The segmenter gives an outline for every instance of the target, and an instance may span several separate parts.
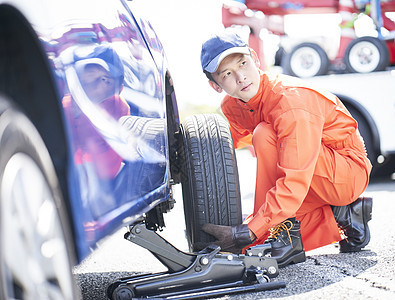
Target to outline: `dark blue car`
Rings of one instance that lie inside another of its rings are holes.
[[[237,224],[241,222],[240,197],[236,163],[230,134],[226,123],[216,115],[202,115],[189,118],[184,125],[180,125],[173,82],[168,69],[162,46],[150,24],[134,15],[125,1],[114,0],[0,1],[0,299],[76,299],[78,294],[70,267],[80,262],[94,249],[100,240],[121,228],[141,224],[153,231],[164,226],[163,213],[170,211],[175,202],[171,191],[172,185],[182,182],[188,238],[192,251],[195,241],[209,241],[210,237],[198,229],[202,224],[209,221],[225,224]]]

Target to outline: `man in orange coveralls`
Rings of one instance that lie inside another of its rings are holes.
[[[225,251],[238,253],[245,247],[251,244],[271,243],[271,256],[276,258],[280,267],[305,260],[305,252],[340,240],[340,252],[359,251],[369,243],[370,234],[367,222],[371,219],[372,198],[358,198],[367,187],[371,168],[362,139],[357,128],[357,123],[337,97],[330,93],[312,88],[296,78],[282,75],[271,76],[261,71],[257,54],[237,35],[227,30],[209,39],[202,45],[201,60],[203,71],[209,79],[210,86],[220,94],[224,90],[227,94],[221,104],[222,110],[229,122],[235,148],[253,145],[257,158],[257,170],[254,212],[243,224],[231,227],[212,224],[205,224],[202,229],[217,238],[216,243]],[[348,237],[343,240],[339,228]]]

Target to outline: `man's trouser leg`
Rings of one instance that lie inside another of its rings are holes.
[[[299,210],[296,213],[296,217],[301,223],[301,233],[305,249],[309,250],[332,243],[341,239],[338,228],[332,212],[331,205],[340,206],[347,205],[356,200],[366,187],[367,179],[366,171],[360,166],[351,160],[340,155],[332,149],[322,145],[315,172],[311,183],[311,187]],[[277,165],[278,161],[278,155],[276,146],[277,142],[276,136],[270,124],[263,122],[258,125],[254,133],[254,146],[257,158],[257,174],[255,198],[254,211],[254,216],[260,208],[265,205],[266,197],[267,192],[274,186],[278,177]],[[256,242],[261,243],[264,236]],[[260,141],[258,146],[256,141]]]

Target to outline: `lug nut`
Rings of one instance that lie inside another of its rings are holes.
[[[209,261],[207,257],[203,257],[200,259],[200,263],[203,265],[206,265],[210,262]]]

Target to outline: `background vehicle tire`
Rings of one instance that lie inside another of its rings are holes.
[[[69,233],[65,228],[67,218],[63,214],[65,209],[53,166],[47,150],[38,133],[30,121],[21,113],[10,107],[9,102],[0,97],[0,147],[1,151],[0,164],[0,299],[79,299],[71,270],[71,254],[70,249],[74,249],[72,245]]]
[[[228,124],[223,118],[218,115],[205,114],[191,116],[184,121],[181,128],[183,143],[182,157],[183,173],[181,179],[182,184],[184,208],[187,236],[190,249],[194,251],[193,245],[198,242],[206,243],[214,241],[213,237],[202,231],[201,226],[206,223],[210,223],[222,225],[237,225],[242,223],[242,216],[240,190],[238,172],[235,152]]]
[[[283,73],[286,74],[302,78],[306,78],[321,75],[327,74],[330,64],[329,59],[326,53],[318,44],[312,43],[301,43],[293,48],[291,52],[284,55],[282,60],[281,65],[283,69]]]
[[[275,66],[281,66],[281,63],[283,59],[286,54],[286,51],[285,50],[281,45],[276,52],[275,54],[274,63]]]
[[[385,69],[389,64],[389,52],[385,42],[379,39],[374,37],[369,37],[367,36],[358,38],[350,42],[345,52],[344,59],[346,67],[349,72],[358,73],[366,73],[385,70]]]

